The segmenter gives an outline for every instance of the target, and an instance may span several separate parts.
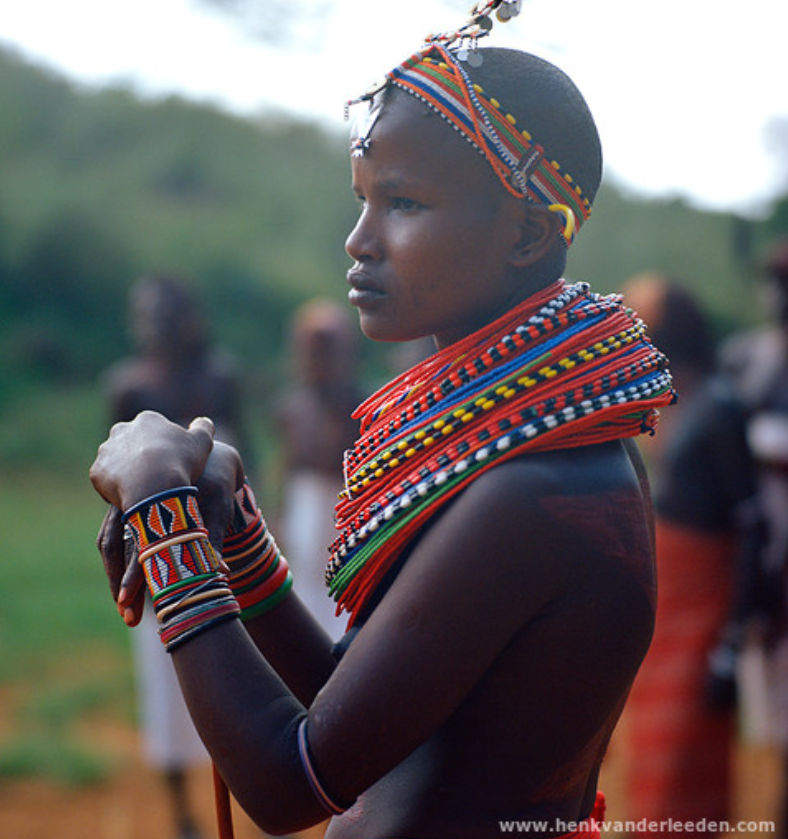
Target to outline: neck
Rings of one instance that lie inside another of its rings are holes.
[[[443,332],[434,336],[436,346],[439,351],[449,351],[458,344],[464,345],[468,341],[475,343],[484,339],[488,329],[494,329],[496,324],[507,322],[522,316],[523,312],[535,311],[559,293],[565,284],[563,280],[558,280],[546,285],[542,284],[535,289],[529,284],[521,284],[512,295],[499,307],[485,315],[471,332],[467,329],[457,332]]]

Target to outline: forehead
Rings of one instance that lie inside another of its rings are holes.
[[[355,177],[356,173],[375,174],[381,177],[396,174],[398,179],[414,179],[437,184],[475,186],[485,189],[498,196],[504,192],[491,168],[481,154],[466,141],[440,116],[413,96],[394,88],[386,91],[381,110],[369,135],[370,143],[363,156],[351,158]]]

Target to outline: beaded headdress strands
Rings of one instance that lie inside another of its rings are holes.
[[[468,22],[456,31],[428,35],[423,48],[387,74],[384,82],[346,105],[346,118],[352,105],[369,102],[369,110],[359,118],[351,148],[352,156],[363,156],[371,144],[370,135],[383,106],[379,94],[391,84],[416,97],[441,116],[485,157],[506,189],[517,197],[527,199],[563,216],[562,239],[569,247],[579,227],[591,214],[591,204],[574,181],[518,121],[493,95],[471,80],[463,65],[478,67],[484,62],[483,52],[478,49],[478,41],[492,30],[492,12],[501,21],[507,21],[519,14],[521,0],[489,0],[476,5]]]

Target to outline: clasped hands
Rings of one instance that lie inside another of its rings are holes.
[[[171,422],[161,415],[151,411],[144,411],[132,421],[114,425],[107,440],[101,445],[90,471],[90,480],[101,497],[111,505],[99,531],[98,544],[113,596],[121,616],[130,627],[138,624],[142,617],[145,597],[145,579],[135,556],[127,549],[121,517],[123,512],[142,500],[167,489],[191,485],[199,488],[198,503],[213,546],[219,552],[233,509],[233,495],[245,480],[243,464],[237,451],[232,447],[214,440],[214,426],[209,418],[197,418],[186,428]]]

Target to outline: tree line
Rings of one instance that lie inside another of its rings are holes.
[[[130,283],[144,272],[163,271],[185,275],[197,286],[213,316],[218,337],[243,356],[281,362],[288,314],[309,295],[343,298],[348,260],[342,245],[357,213],[350,187],[346,136],[273,110],[247,120],[176,97],[145,102],[123,87],[89,90],[27,63],[9,51],[0,53],[0,350],[3,358],[0,386],[21,379],[87,381],[128,350],[125,323],[126,296]],[[593,221],[573,246],[568,273],[574,279],[589,279],[599,291],[615,290],[632,274],[645,270],[665,271],[691,287],[706,302],[720,333],[755,317],[751,290],[759,253],[772,237],[788,229],[785,200],[778,203],[769,219],[755,222],[724,214],[699,212],[678,201],[644,201],[609,183],[599,195]]]

